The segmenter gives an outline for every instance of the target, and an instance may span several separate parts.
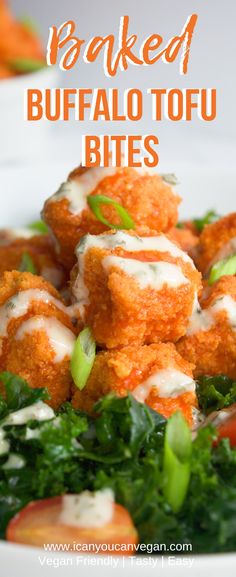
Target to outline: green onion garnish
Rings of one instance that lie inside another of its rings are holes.
[[[198,231],[201,232],[206,225],[211,224],[217,221],[220,217],[214,210],[210,210],[201,218],[197,218],[193,219],[193,222]]]
[[[96,344],[89,327],[87,327],[81,331],[75,343],[74,348],[72,354],[70,367],[72,376],[75,384],[81,391],[84,388],[93,366],[96,354]]]
[[[236,273],[236,255],[233,255],[228,258],[224,259],[221,260],[214,264],[211,269],[208,281],[209,285],[213,284],[223,276],[228,275],[235,275]]]
[[[38,35],[39,31],[39,29],[36,23],[32,18],[27,15],[23,15],[20,19],[19,21],[24,27],[27,30],[35,35]]]
[[[10,68],[16,72],[23,73],[28,73],[32,72],[37,71],[45,67],[45,62],[41,60],[37,60],[28,58],[16,58],[12,60],[7,61]]]
[[[22,256],[22,259],[18,270],[21,272],[29,272],[33,274],[37,274],[37,270],[31,257],[28,252],[24,252]]]
[[[33,222],[27,226],[31,230],[33,230],[41,234],[47,234],[48,232],[48,228],[46,224],[42,221],[41,220]]]
[[[181,508],[187,492],[190,478],[190,463],[192,447],[191,435],[190,430],[184,418],[180,412],[176,412],[168,421],[165,434],[164,449],[163,476],[163,490],[165,498],[175,513],[177,513]]]
[[[175,186],[179,184],[179,182],[175,174],[173,173],[165,173],[160,175],[163,181],[170,185]]]
[[[87,198],[88,203],[90,208],[98,220],[110,228],[117,229],[135,229],[135,224],[133,220],[125,209],[121,205],[110,198],[103,195],[98,195],[94,196],[90,195]],[[103,204],[106,205],[111,205],[115,208],[117,212],[120,217],[121,221],[119,225],[112,224],[104,217],[99,206]]]

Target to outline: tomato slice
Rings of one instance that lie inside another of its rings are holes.
[[[218,430],[219,432],[219,438],[229,438],[231,447],[236,447],[236,414],[235,416],[230,418],[223,424],[222,424]]]
[[[205,422],[205,424],[211,422],[217,429],[218,434],[217,439],[214,443],[216,446],[220,439],[225,438],[229,438],[230,443],[231,447],[236,447],[236,403],[229,407],[213,413],[209,416]]]
[[[6,536],[8,541],[39,547],[43,547],[48,544],[51,545],[72,545],[64,550],[77,553],[82,551],[86,552],[106,554],[104,548],[99,550],[93,549],[93,545],[101,545],[110,546],[115,544],[119,545],[123,544],[132,546],[123,548],[126,550],[107,550],[108,555],[115,554],[129,555],[132,548],[138,541],[138,535],[131,518],[127,510],[119,504],[114,504],[114,511],[112,520],[105,525],[98,527],[81,527],[73,525],[62,524],[59,519],[63,505],[63,496],[57,496],[52,498],[31,502],[18,513],[9,523]],[[82,544],[91,545],[90,550],[80,548]],[[62,546],[61,549],[55,549],[64,551]]]

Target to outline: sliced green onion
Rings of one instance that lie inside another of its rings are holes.
[[[87,327],[81,331],[75,343],[74,348],[72,354],[70,368],[72,377],[76,386],[81,390],[84,388],[93,366],[96,354],[96,344],[89,327]]]
[[[29,272],[33,274],[37,274],[37,270],[31,257],[27,252],[24,252],[22,256],[22,259],[18,270],[21,272]]]
[[[179,184],[179,182],[175,174],[173,173],[165,173],[160,175],[163,181],[170,185],[175,186]]]
[[[198,231],[201,232],[206,225],[211,224],[217,221],[220,217],[214,210],[210,210],[201,218],[197,218],[193,219],[193,222]]]
[[[36,35],[38,35],[39,31],[38,25],[37,24],[32,18],[27,15],[23,15],[20,19],[20,23],[29,31]]]
[[[177,513],[181,508],[186,496],[190,478],[190,471],[191,473],[190,463],[192,447],[191,434],[190,430],[184,418],[180,412],[176,412],[168,421],[165,434],[164,447],[163,478],[164,483],[163,488],[164,496],[174,512]]]
[[[42,221],[41,220],[33,222],[27,226],[31,230],[33,230],[41,234],[47,234],[48,232],[48,228],[46,224]]]
[[[228,258],[224,259],[221,260],[216,263],[215,263],[211,269],[208,281],[209,285],[213,284],[219,279],[223,276],[228,275],[236,275],[236,255],[233,255]]]
[[[16,72],[23,73],[28,73],[32,72],[37,71],[45,67],[45,62],[41,60],[32,59],[28,58],[16,58],[12,60],[7,61],[10,68]]]
[[[98,220],[110,228],[117,229],[135,229],[135,224],[133,220],[125,209],[121,205],[110,198],[103,195],[97,195],[95,196],[89,195],[87,199],[90,208]],[[109,222],[103,215],[100,208],[101,204],[108,205],[112,205],[116,210],[121,220],[120,224],[116,225]]]

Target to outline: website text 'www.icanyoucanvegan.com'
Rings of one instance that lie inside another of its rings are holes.
[[[105,554],[114,553],[125,553],[129,552],[134,554],[136,553],[147,554],[175,552],[180,553],[192,553],[192,543],[172,543],[167,545],[164,543],[140,543],[136,544],[118,543],[82,543],[74,541],[71,543],[44,543],[44,551],[49,552],[71,552],[90,553],[97,554],[101,553]]]

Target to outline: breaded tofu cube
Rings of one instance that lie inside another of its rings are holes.
[[[199,270],[206,276],[209,274],[211,267],[219,261],[228,257],[236,253],[236,213],[231,213],[215,222],[205,226],[199,238],[199,243],[194,252],[194,259]]]
[[[195,377],[206,374],[211,375],[224,374],[234,379],[236,378],[236,277],[232,276],[223,276],[213,286],[205,289],[205,297],[201,300],[200,305],[196,302],[194,312],[191,318],[186,336],[177,343],[177,349],[184,358],[196,366],[194,373]]]
[[[46,387],[51,397],[49,404],[55,408],[69,398],[72,381],[70,370],[70,358],[74,346],[77,320],[73,316],[73,309],[65,306],[55,288],[40,277],[29,273],[22,273],[15,271],[5,273],[0,279],[0,371],[10,371],[24,378],[32,388]]]
[[[168,235],[170,239],[181,247],[183,251],[184,251],[191,255],[192,251],[197,249],[196,248],[197,244],[198,246],[199,239],[197,235],[188,228],[181,228],[173,227],[168,233]]]
[[[195,295],[199,291],[201,284],[201,275],[196,269],[190,257],[164,235],[153,237],[140,237],[120,231],[106,233],[97,236],[87,235],[81,240],[76,250],[78,265],[72,272],[72,292],[84,323],[91,327],[96,342],[102,347],[113,348],[130,344],[147,344],[155,342],[176,341],[185,334],[189,317],[192,312]]]
[[[28,254],[32,261],[34,267],[37,274],[43,277],[59,290],[66,284],[66,277],[64,269],[57,259],[52,239],[47,235],[34,235],[27,229],[4,229],[0,231],[0,275],[6,271],[19,270],[24,270],[24,256]]]
[[[161,176],[152,171],[145,169],[102,167],[87,168],[79,167],[70,174],[67,181],[61,185],[58,192],[46,201],[43,212],[43,217],[57,241],[58,249],[58,256],[69,271],[75,263],[74,250],[79,241],[86,233],[99,234],[108,229],[106,225],[99,221],[89,207],[87,200],[88,195],[96,196],[101,195],[105,196],[123,206],[133,220],[137,234],[153,234],[167,231],[176,224],[178,217],[178,207],[180,199],[171,185],[166,182]],[[119,226],[120,218],[112,205],[101,205],[102,213],[109,222]]]
[[[94,402],[110,392],[122,397],[130,393],[140,402],[144,402],[156,411],[168,417],[177,410],[181,410],[190,425],[192,421],[193,408],[197,406],[195,387],[192,370],[193,366],[181,357],[172,343],[160,343],[142,346],[130,345],[119,350],[103,351],[98,353],[90,375],[85,387],[82,391],[76,388],[72,400],[73,406],[87,412],[92,413]]]
[[[72,384],[72,380],[70,372],[70,360],[75,341],[75,336],[73,332],[58,320],[54,317],[47,317],[38,315],[23,321],[19,328],[10,340],[4,369],[20,376],[23,377],[31,388],[46,387],[50,396],[48,404],[57,410],[63,402],[70,399],[70,393]]]

